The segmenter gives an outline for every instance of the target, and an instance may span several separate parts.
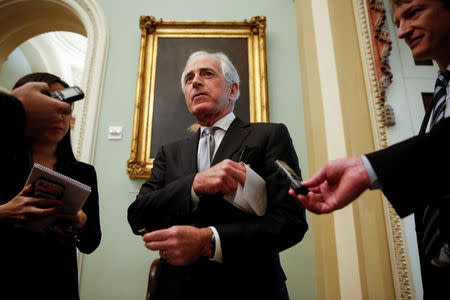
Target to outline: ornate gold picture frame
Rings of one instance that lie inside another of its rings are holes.
[[[249,20],[224,22],[198,21],[169,21],[157,20],[151,16],[140,16],[141,37],[132,140],[130,159],[127,162],[127,173],[130,178],[148,178],[152,168],[154,158],[160,146],[168,142],[176,140],[187,135],[195,120],[187,110],[181,88],[180,79],[186,60],[191,53],[200,50],[205,50],[209,52],[223,52],[228,55],[235,66],[240,76],[240,89],[241,95],[236,104],[234,111],[241,119],[252,122],[268,122],[268,116],[265,33],[266,23],[266,17],[254,17]]]

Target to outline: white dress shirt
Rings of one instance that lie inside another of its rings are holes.
[[[268,202],[261,194],[262,193],[266,195],[265,181],[255,172],[247,171],[245,184],[243,185],[244,189],[243,195],[228,195],[227,201],[230,201],[230,197],[238,202],[243,199],[239,197],[245,198],[245,201],[249,201],[255,203]],[[215,131],[214,136],[215,145],[212,158],[213,158],[222,141],[227,130],[236,117],[232,111],[212,125],[218,127]],[[223,262],[223,258],[220,237],[218,232],[214,226],[210,226],[214,236],[216,245],[212,260],[221,263]],[[191,199],[193,203],[193,209],[196,210],[200,199],[191,186]],[[200,129],[201,130],[200,135],[205,130],[206,126],[201,126]],[[259,199],[250,199],[253,197],[264,198],[263,200]]]
[[[219,120],[213,125],[221,129],[217,129],[214,133],[214,137],[215,145],[213,154],[212,159],[214,156],[223,139],[225,134],[229,127],[236,117],[233,112],[231,112]],[[213,232],[214,237],[216,245],[215,246],[215,252],[213,256],[212,260],[222,263],[223,262],[223,258],[220,239],[218,232],[215,227],[211,226],[209,227]],[[196,209],[200,200],[197,194],[194,191],[192,186],[191,189],[191,198],[193,202],[194,211]],[[206,127],[207,126],[201,126],[200,129],[201,130],[200,135],[202,134]]]

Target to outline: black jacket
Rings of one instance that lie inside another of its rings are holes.
[[[447,173],[450,169],[450,118],[446,118],[434,126],[429,133],[416,136],[382,150],[367,155],[381,184],[383,192],[401,218],[413,213],[415,213],[416,229],[424,293],[424,299],[449,299],[448,284],[450,280],[450,268],[438,269],[431,264],[429,259],[425,259],[424,250],[425,246],[422,242],[424,227],[421,220],[426,206],[432,201],[438,201],[441,210],[440,221],[441,236],[450,244],[450,177]]]
[[[223,265],[204,258],[189,266],[175,267],[162,260],[156,273],[155,282],[149,299],[288,299],[284,273],[279,262],[279,252],[291,247],[301,240],[308,227],[305,218],[304,208],[294,199],[288,195],[289,184],[273,164],[276,159],[284,160],[300,174],[297,157],[286,127],[281,124],[261,123],[247,124],[236,118],[229,127],[213,159],[213,165],[227,158],[237,161],[243,148],[247,147],[242,161],[246,163],[266,181],[268,206],[265,216],[255,216],[242,211],[225,201],[220,194],[200,198],[198,209],[193,212],[190,191],[193,179],[197,171],[197,152],[199,133],[174,143],[162,146],[155,160],[150,178],[144,183],[135,201],[128,209],[128,219],[134,233],[145,226],[150,231],[177,225],[193,225],[199,227],[215,226],[220,236],[223,256]]]

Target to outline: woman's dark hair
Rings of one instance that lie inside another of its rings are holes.
[[[17,81],[14,86],[13,89],[15,89],[29,82],[44,82],[48,84],[49,85],[53,84],[58,83],[64,86],[64,88],[70,87],[69,86],[69,85],[58,77],[58,76],[48,73],[42,72],[35,72],[37,73],[32,73],[24,76]]]
[[[57,165],[70,165],[76,162],[76,159],[73,153],[70,138],[70,127],[68,131],[60,142],[58,143],[56,151],[57,158]],[[57,76],[49,73],[41,72],[37,72],[26,75],[18,80],[14,86],[13,89],[17,88],[29,82],[44,82],[49,85],[57,83],[62,85],[65,88],[70,87],[66,82],[62,80]]]

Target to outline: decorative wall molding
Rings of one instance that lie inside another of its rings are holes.
[[[2,26],[2,30],[0,34],[0,65],[2,65],[12,51],[25,41],[42,33],[53,31],[71,31],[86,36],[86,32],[81,19],[73,13],[72,5],[65,3],[70,1],[34,0],[0,0],[0,18]],[[41,9],[43,5],[47,9]],[[19,19],[16,17],[20,15]]]
[[[392,76],[388,62],[391,46],[389,35],[382,27],[386,18],[385,11],[382,1],[376,0],[353,0],[354,9],[357,27],[364,72],[366,88],[375,146],[376,149],[380,149],[385,148],[389,145],[385,120],[385,109],[386,101],[385,90],[392,81]],[[415,299],[415,294],[412,284],[412,277],[404,228],[402,220],[398,216],[393,208],[383,195],[383,202],[389,248],[396,295],[396,299]]]
[[[62,0],[79,18],[85,29],[88,40],[88,44],[83,76],[82,85],[87,96],[84,100],[81,119],[75,126],[74,138],[75,152],[78,159],[87,162],[92,163],[94,155],[97,133],[99,111],[101,102],[109,41],[109,29],[104,15],[96,0]]]

